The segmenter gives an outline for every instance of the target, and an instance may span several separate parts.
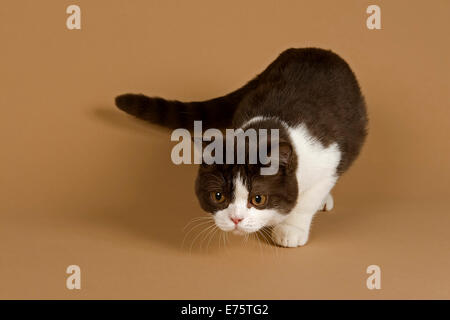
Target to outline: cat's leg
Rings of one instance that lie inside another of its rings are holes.
[[[307,213],[299,214],[291,213],[289,217],[283,222],[275,226],[272,231],[272,237],[274,242],[279,245],[285,247],[296,247],[305,245],[308,240],[310,227],[314,213]]]
[[[333,197],[330,192],[325,198],[321,207],[322,207],[322,211],[331,211],[333,209],[334,205],[334,201]]]
[[[317,211],[323,208],[324,201],[337,180],[334,176],[328,179],[324,179],[303,193],[299,195],[299,199],[296,206],[284,221],[273,228],[272,237],[276,244],[286,247],[295,247],[304,245],[308,240],[311,223],[314,215]]]

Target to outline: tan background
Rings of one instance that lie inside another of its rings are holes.
[[[450,157],[448,133],[450,123],[449,102],[449,45],[448,38],[450,1],[258,1],[9,1],[0,4],[1,173],[0,192],[0,298],[267,298],[271,299],[336,298],[450,298],[450,222],[449,205]],[[200,236],[189,250],[194,237],[190,235],[182,249],[183,228],[192,218],[203,215],[192,190],[196,166],[176,166],[171,163],[169,133],[137,121],[114,109],[113,98],[123,92],[138,92],[184,100],[199,100],[215,97],[236,89],[262,70],[285,48],[315,46],[332,49],[347,60],[357,75],[368,103],[370,118],[370,135],[360,158],[334,189],[336,207],[333,213],[321,213],[315,221],[310,242],[304,248],[280,249],[252,239],[246,244],[232,235],[226,248],[219,247],[218,233],[206,251],[206,241],[200,247]],[[77,263],[82,268],[82,291],[70,291],[65,288],[66,266]],[[70,4],[80,4],[82,11],[82,31],[67,31],[65,8]],[[365,26],[367,5],[380,4],[382,12],[382,30],[369,31]],[[366,268],[373,263],[382,267],[382,289],[371,291],[366,288]]]

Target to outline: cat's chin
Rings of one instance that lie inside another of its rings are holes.
[[[243,236],[249,233],[241,230],[235,229],[230,232],[235,235]]]

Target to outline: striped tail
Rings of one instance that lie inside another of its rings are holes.
[[[189,102],[171,101],[156,97],[150,97],[140,94],[124,94],[116,97],[115,102],[118,108],[136,117],[170,129],[183,128],[193,130],[194,121],[202,120],[202,129],[215,128],[222,129],[230,126],[232,121],[233,115],[243,97],[251,90],[256,87],[256,78],[241,88],[227,95],[217,98],[200,102]]]

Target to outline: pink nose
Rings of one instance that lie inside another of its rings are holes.
[[[230,218],[234,223],[234,224],[238,225],[237,224],[244,219],[241,218],[238,218],[230,217]]]

